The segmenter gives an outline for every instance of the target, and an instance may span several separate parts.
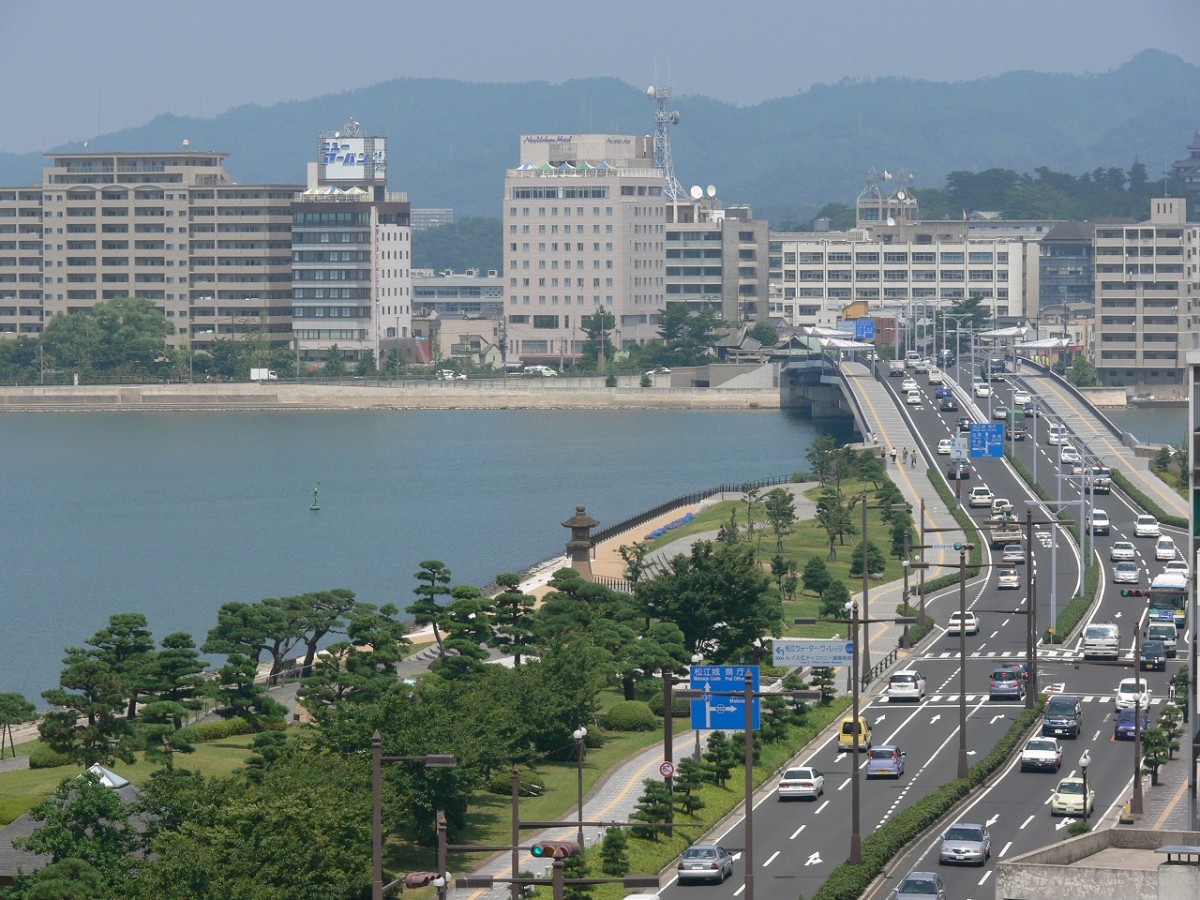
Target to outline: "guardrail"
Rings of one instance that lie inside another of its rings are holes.
[[[865,690],[880,676],[894,664],[898,657],[898,650],[893,649],[882,659],[871,667],[869,671],[863,673],[861,679],[861,688]]]
[[[1027,366],[1051,378],[1076,397],[1093,414],[1102,422],[1115,437],[1132,450],[1138,442],[1135,436],[1121,429],[1087,399],[1078,388],[1050,367],[1039,364],[1027,359],[1022,358],[1021,366]]]

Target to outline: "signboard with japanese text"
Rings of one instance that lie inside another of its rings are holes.
[[[745,730],[746,716],[744,691],[746,673],[750,672],[752,690],[757,692],[759,683],[759,667],[751,665],[695,665],[690,668],[691,689],[705,692],[703,698],[691,701],[691,728],[697,729]],[[752,703],[753,728],[760,728],[760,706],[758,698],[753,698]]]

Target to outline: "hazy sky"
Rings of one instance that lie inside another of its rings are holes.
[[[344,91],[399,77],[437,77],[476,81],[550,81],[604,75],[641,87],[670,78],[677,94],[698,94],[746,105],[850,77],[902,76],[942,81],[967,80],[1019,69],[1053,72],[1101,72],[1114,68],[1146,48],[1165,50],[1200,66],[1200,1],[1187,0],[916,0],[906,3],[878,0],[690,0],[557,0],[434,0],[374,2],[295,0],[0,0],[0,151],[29,152],[143,123],[161,113],[209,117],[246,102],[265,105]]]

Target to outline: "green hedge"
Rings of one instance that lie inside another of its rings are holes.
[[[1186,528],[1190,526],[1187,518],[1176,516],[1166,512],[1152,499],[1135,486],[1132,482],[1117,469],[1111,469],[1112,479],[1115,484],[1141,507],[1154,516],[1161,522],[1175,527]]]
[[[235,736],[255,733],[256,729],[249,721],[241,718],[199,723],[194,725],[186,726],[180,730],[182,736],[190,743],[203,743],[225,739]],[[264,730],[284,730],[286,725],[282,721],[275,723],[268,723],[264,725]]]
[[[603,715],[602,724],[607,728],[613,731],[625,732],[648,731],[656,730],[659,726],[659,721],[645,701],[631,700],[622,700],[610,707]]]
[[[29,756],[29,769],[43,769],[54,768],[72,764],[72,759],[66,755],[58,752],[39,742],[31,750]]]
[[[865,894],[872,881],[886,868],[889,862],[911,842],[918,839],[974,788],[984,783],[991,774],[1001,767],[1037,721],[1045,701],[1043,695],[1034,709],[1022,711],[1004,736],[985,757],[970,767],[967,778],[957,778],[941,786],[903,810],[863,840],[861,866],[842,862],[813,895],[812,900],[855,900]]]

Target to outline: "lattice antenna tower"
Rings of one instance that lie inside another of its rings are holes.
[[[647,96],[656,101],[657,107],[655,118],[656,125],[654,145],[654,165],[665,173],[665,195],[672,200],[682,200],[686,195],[676,175],[673,164],[669,138],[669,126],[678,124],[680,120],[679,111],[667,111],[666,105],[673,92],[671,87],[656,87],[652,85],[647,90]]]

